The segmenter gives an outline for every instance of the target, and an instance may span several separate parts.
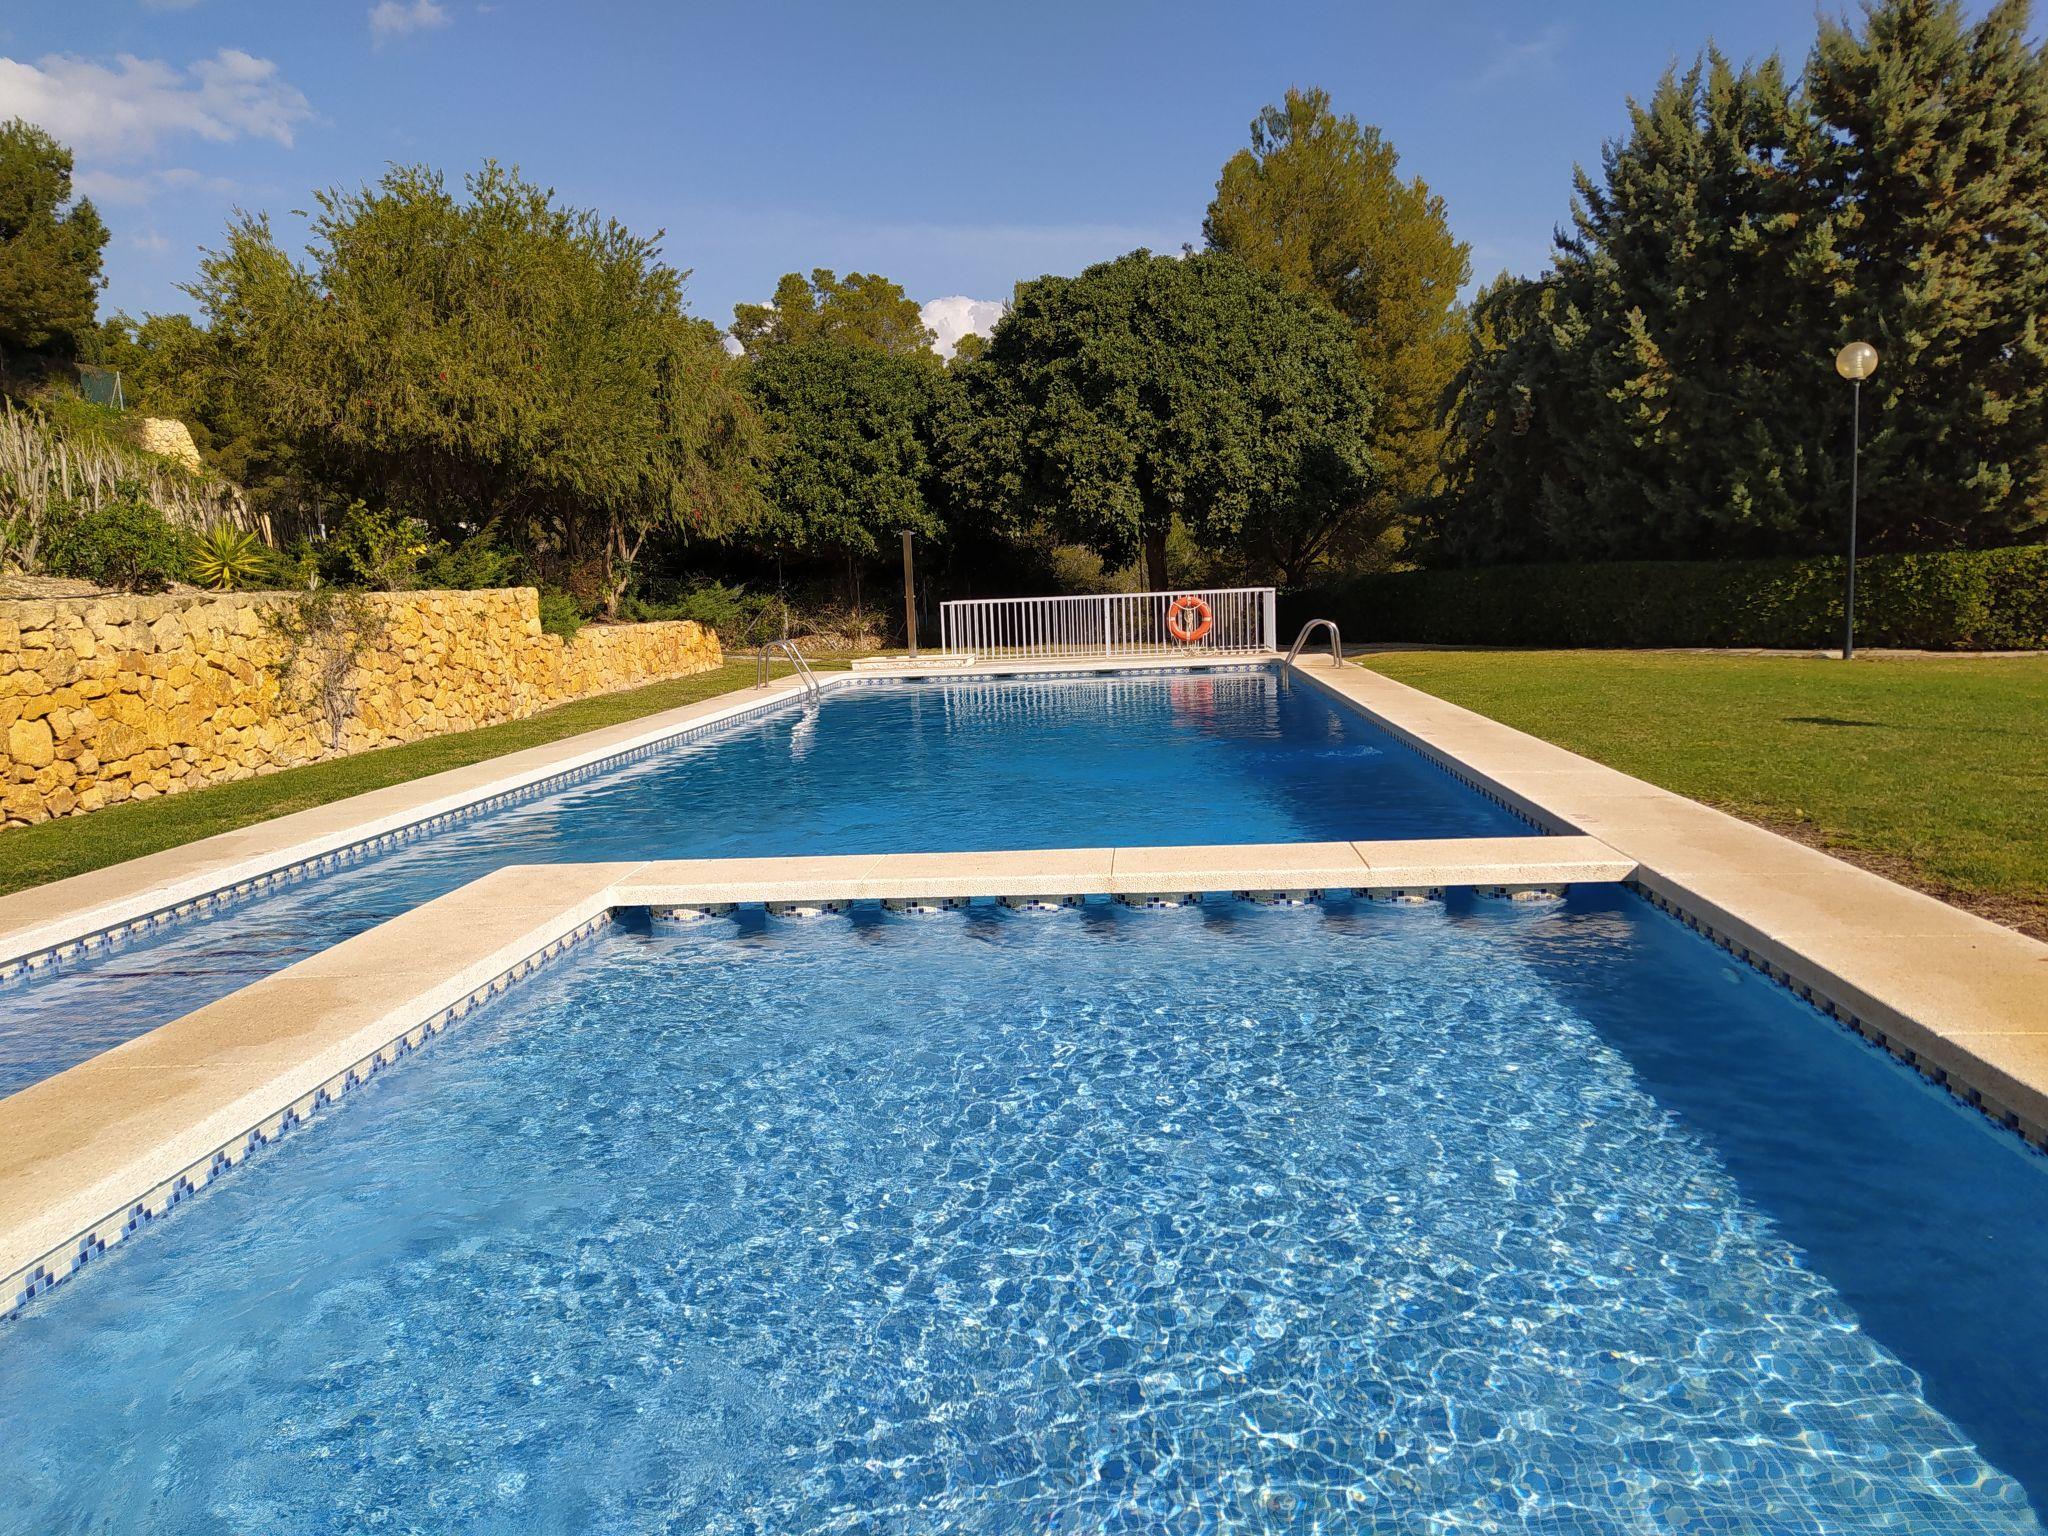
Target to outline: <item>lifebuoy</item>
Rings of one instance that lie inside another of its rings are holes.
[[[1165,623],[1169,635],[1181,644],[1192,644],[1208,634],[1213,626],[1212,610],[1207,601],[1198,596],[1184,595],[1175,598],[1169,609]],[[1183,622],[1183,615],[1195,615],[1195,622]]]

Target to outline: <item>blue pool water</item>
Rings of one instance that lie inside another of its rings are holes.
[[[1636,899],[1607,888],[1537,912],[1457,898],[1448,908],[1197,909],[720,922],[677,933],[621,932],[525,984],[27,1309],[0,1342],[0,1532],[912,1532],[2035,1532],[2048,1484],[2048,1170],[2039,1158]]]
[[[1282,690],[1272,671],[867,686],[744,723],[525,803],[476,817],[366,862],[256,894],[231,908],[0,992],[0,1095],[16,1090],[507,864],[665,858],[1513,835],[1532,829],[1310,686]]]

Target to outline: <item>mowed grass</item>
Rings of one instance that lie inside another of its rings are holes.
[[[1379,672],[1662,786],[1780,830],[2040,936],[2048,936],[2048,657],[2000,659],[1865,658],[1841,660],[1683,653],[1568,651],[1564,652],[1389,652],[1357,658]]]
[[[0,894],[21,890],[322,804],[671,709],[754,684],[757,666],[751,658],[695,675],[565,704],[526,719],[271,773],[259,777],[0,832]],[[818,671],[847,666],[843,658],[808,658]]]

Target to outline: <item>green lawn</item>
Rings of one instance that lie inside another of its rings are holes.
[[[2042,936],[2048,936],[2048,659],[1818,659],[1648,652],[1562,652],[1390,652],[1358,658],[1379,672],[1530,732],[1651,782],[1774,827]]]
[[[0,832],[0,894],[16,891],[329,802],[691,703],[755,683],[756,664],[750,659],[692,676],[570,703],[527,719],[282,771],[251,779]],[[809,658],[817,669],[844,668],[847,658]]]

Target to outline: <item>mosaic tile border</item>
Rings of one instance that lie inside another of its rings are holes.
[[[0,989],[27,981],[70,959],[120,945],[186,919],[230,908],[253,894],[357,864],[455,824],[538,798],[598,775],[671,750],[712,733],[807,703],[801,695],[787,693],[711,720],[692,724],[656,739],[399,827],[285,864],[276,869],[0,963]]]
[[[1464,766],[1427,741],[1399,730],[1373,713],[1364,705],[1331,688],[1321,686],[1323,681],[1307,673],[1300,673],[1314,686],[1319,686],[1326,696],[1340,707],[1348,710],[1464,787],[1545,835],[1570,835],[1578,830],[1557,818],[1540,816],[1469,773]]]
[[[850,680],[841,687],[899,686],[931,683],[982,682],[1002,679],[1057,680],[1096,680],[1126,676],[1177,675],[1199,673],[1276,673],[1278,663],[1271,659],[1160,661],[1156,663],[1134,658],[1125,666],[1050,670],[1025,660],[993,663],[985,668],[907,676],[848,673]]]
[[[706,735],[788,709],[802,708],[816,702],[796,693],[760,701],[710,721],[689,725],[654,740],[372,836],[317,854],[8,960],[0,961],[0,990],[30,981],[70,960],[134,941],[178,922],[230,908],[254,894],[359,863],[448,827],[549,794],[574,784],[689,743]],[[1135,673],[1257,672],[1273,670],[1270,662],[1139,664],[1127,669],[983,672],[904,677],[833,674],[826,679],[827,691],[905,686],[927,682],[985,681],[993,678],[1080,679]]]
[[[613,927],[625,912],[643,911],[656,923],[686,928],[753,907],[783,921],[810,922],[859,910],[881,910],[898,917],[916,918],[992,906],[1023,914],[1051,914],[1111,903],[1137,910],[1161,911],[1231,903],[1300,908],[1347,900],[1402,904],[1440,903],[1446,887],[1360,886],[1340,888],[1170,890],[1147,893],[765,901],[705,904],[700,907],[608,907],[400,1033],[324,1083],[219,1146],[178,1174],[59,1245],[0,1284],[0,1325],[15,1318],[28,1305],[277,1140],[522,980]],[[2037,1155],[2048,1154],[2048,1126],[2039,1126],[1923,1057],[1866,1019],[1674,901],[1633,878],[1613,883],[1762,974],[1798,998],[2016,1137]],[[1477,898],[1506,905],[1561,898],[1568,884],[1469,887]]]
[[[570,951],[608,930],[616,922],[616,909],[604,910],[396,1036],[340,1073],[220,1146],[173,1177],[63,1243],[0,1284],[0,1324],[14,1320],[26,1306],[233,1169],[378,1073],[411,1053],[478,1008]]]
[[[1822,1017],[1836,1023],[1895,1062],[1918,1073],[1926,1082],[1947,1092],[1956,1102],[1983,1115],[1992,1125],[2017,1137],[2022,1145],[2038,1155],[2048,1155],[2048,1124],[2037,1124],[1948,1069],[1939,1066],[1823,990],[1791,972],[1674,900],[1648,888],[1639,878],[1619,882],[1623,888],[1792,994]]]

